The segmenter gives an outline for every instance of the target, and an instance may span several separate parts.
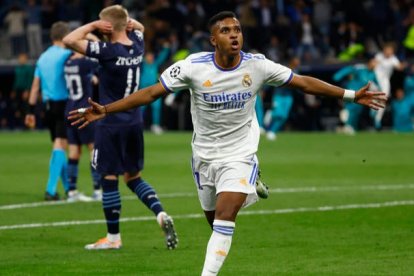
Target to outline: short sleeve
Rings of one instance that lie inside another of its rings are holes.
[[[265,78],[264,83],[268,85],[276,86],[276,87],[284,85],[288,83],[289,83],[293,76],[293,73],[291,69],[287,67],[264,58],[263,63],[265,72],[264,73]]]
[[[191,64],[188,63],[186,59],[175,63],[168,68],[162,73],[160,77],[160,81],[164,87],[168,92],[172,92],[180,90],[187,89],[190,87],[190,82]]]
[[[34,77],[40,78],[40,71],[38,65],[36,65],[34,73]]]
[[[88,41],[86,53],[87,56],[98,59],[102,59],[104,57],[112,56],[112,54],[106,42],[96,41]]]
[[[398,68],[400,66],[400,62],[398,58],[394,56],[392,60],[392,61],[394,68]]]

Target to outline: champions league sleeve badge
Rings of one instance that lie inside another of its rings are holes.
[[[180,73],[180,67],[178,66],[173,67],[170,71],[170,76],[173,78],[177,78],[177,77]]]

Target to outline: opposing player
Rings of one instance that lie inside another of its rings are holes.
[[[137,107],[133,109],[109,116],[96,125],[95,146],[93,157],[93,162],[101,176],[101,185],[103,192],[103,208],[107,224],[108,235],[95,243],[86,245],[86,249],[119,249],[122,243],[119,227],[119,221],[121,209],[121,201],[118,186],[118,175],[123,174],[124,180],[132,192],[136,193],[139,198],[156,216],[158,222],[165,233],[167,248],[174,249],[177,245],[178,241],[172,218],[164,211],[155,191],[141,176],[144,160],[144,147],[141,112]],[[99,78],[99,100],[107,104],[126,97],[137,89],[139,84],[140,66],[142,60],[144,48],[143,32],[144,28],[142,24],[135,20],[129,19],[127,10],[118,4],[104,9],[99,14],[100,20],[79,27],[66,36],[63,41],[69,47],[76,51],[99,60],[100,65]],[[96,30],[100,31],[107,36],[109,42],[92,42],[85,39],[87,35]]]
[[[384,106],[386,98],[383,92],[368,92],[366,86],[356,91],[345,90],[311,77],[296,75],[288,68],[270,61],[260,54],[242,53],[243,37],[240,24],[233,12],[220,12],[209,20],[210,42],[215,48],[215,52],[204,52],[191,55],[185,59],[174,64],[162,73],[159,83],[134,93],[128,97],[110,104],[100,105],[90,100],[92,107],[72,111],[70,117],[74,124],[80,124],[81,128],[98,119],[107,119],[115,113],[149,103],[175,90],[190,89],[191,97],[191,109],[194,131],[192,142],[193,155],[192,162],[192,169],[201,205],[208,222],[212,227],[213,231],[208,244],[202,275],[216,275],[229,252],[234,231],[236,217],[241,207],[249,205],[258,200],[254,184],[258,169],[258,161],[256,155],[260,136],[258,123],[254,110],[257,93],[263,84],[278,86],[284,85],[302,90],[306,93],[341,98],[377,109]]]
[[[91,158],[94,145],[95,126],[91,125],[84,129],[80,130],[69,124],[67,131],[69,148],[68,172],[69,188],[67,200],[71,202],[78,201],[102,200],[102,194],[99,181],[100,177],[94,166],[90,163],[90,168],[94,192],[92,198],[85,195],[77,190],[78,167],[79,161],[82,151],[82,145],[86,145],[89,151]],[[87,104],[87,99],[92,98],[93,90],[93,84],[97,85],[98,80],[95,74],[98,66],[98,62],[79,53],[74,52],[66,62],[64,67],[66,83],[69,93],[69,98],[66,107],[66,114],[71,110],[83,107]]]

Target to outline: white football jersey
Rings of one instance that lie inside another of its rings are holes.
[[[261,54],[241,53],[241,59],[238,65],[231,69],[224,69],[215,64],[214,53],[210,52],[201,52],[189,56],[184,60],[178,61],[165,70],[160,77],[160,81],[167,90],[171,92],[189,88],[191,95],[191,111],[194,130],[192,142],[193,155],[207,162],[218,161],[216,162],[239,160],[255,154],[258,148],[260,134],[259,127],[255,111],[255,105],[257,93],[263,84],[275,86],[280,86],[289,82],[293,75],[290,69],[267,59]]]
[[[400,62],[396,56],[394,55],[388,58],[385,57],[383,53],[378,53],[375,57],[378,63],[374,70],[379,84],[382,91],[382,92],[386,92],[387,97],[390,93],[391,88],[390,79],[394,69],[400,66]]]

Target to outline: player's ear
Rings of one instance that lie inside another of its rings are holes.
[[[216,39],[212,34],[210,37],[210,42],[214,48],[216,45]]]

